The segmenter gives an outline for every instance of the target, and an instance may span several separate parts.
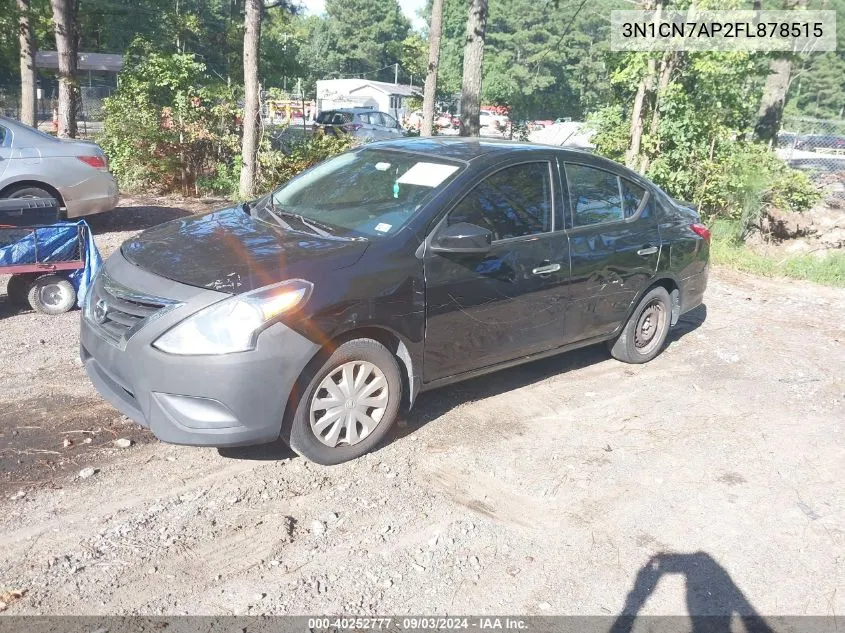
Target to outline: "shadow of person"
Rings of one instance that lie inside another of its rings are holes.
[[[675,574],[683,575],[686,583],[686,600],[688,612],[692,622],[692,633],[731,633],[731,617],[738,616],[748,633],[775,633],[764,620],[733,581],[727,571],[705,552],[688,553],[659,553],[648,560],[638,573],[633,586],[627,597],[621,613],[611,627],[610,633],[631,633],[637,617],[649,596],[653,593],[659,581],[664,575]]]

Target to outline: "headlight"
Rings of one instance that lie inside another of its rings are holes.
[[[182,321],[163,334],[153,343],[154,347],[171,354],[186,355],[215,355],[246,351],[254,348],[258,333],[274,318],[305,303],[310,295],[313,285],[308,281],[296,279],[280,283],[226,299],[203,309]]]

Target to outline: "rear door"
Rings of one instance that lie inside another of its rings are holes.
[[[647,189],[619,173],[590,165],[566,162],[563,166],[572,225],[568,235],[572,270],[571,295],[566,322],[566,343],[611,334],[626,317],[632,303],[649,284],[655,275],[661,246],[655,203]]]
[[[492,248],[486,255],[426,252],[424,261],[426,285],[426,327],[424,357],[424,381],[429,382],[488,366],[558,346],[564,329],[563,318],[569,270],[566,233],[554,231],[557,181],[552,158],[539,153],[532,160],[497,167],[461,197],[443,221],[450,224],[466,222],[489,229],[493,234]]]

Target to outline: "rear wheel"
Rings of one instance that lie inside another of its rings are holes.
[[[3,198],[9,199],[32,198],[55,198],[55,196],[49,192],[47,190],[37,186],[21,186],[4,192]]]
[[[290,426],[290,435],[286,440],[294,451],[312,461],[324,465],[334,465],[360,457],[375,448],[396,420],[401,400],[402,383],[398,363],[388,349],[373,339],[355,339],[341,345],[310,376],[303,376],[309,382],[295,406]]]
[[[671,311],[671,302],[669,294],[664,287],[655,287],[644,296],[631,315],[617,339],[608,343],[612,357],[624,362],[637,364],[650,361],[662,351],[670,327]]]
[[[73,286],[66,278],[53,274],[41,276],[29,287],[27,298],[30,305],[36,312],[52,315],[56,315],[69,311],[76,303],[77,295]]]

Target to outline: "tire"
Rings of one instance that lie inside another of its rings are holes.
[[[290,431],[282,437],[295,452],[313,462],[323,465],[334,465],[357,458],[369,452],[378,445],[397,418],[402,396],[402,381],[398,363],[389,350],[373,339],[353,339],[341,345],[313,371],[304,371],[300,383],[306,385],[294,407],[292,417],[286,426]],[[353,386],[361,380],[360,385],[349,394],[346,370],[350,372]],[[326,386],[330,380],[338,397],[333,398]],[[380,406],[362,406],[357,399],[368,400],[367,404]],[[368,417],[370,424],[365,426],[364,422]]]
[[[44,314],[53,315],[64,313],[73,308],[77,300],[77,294],[72,284],[66,278],[51,274],[39,277],[31,285],[26,298],[34,311]]]
[[[32,198],[51,198],[56,199],[55,195],[40,187],[34,186],[19,186],[21,187],[14,188],[4,193],[2,198],[9,199]]]
[[[669,294],[664,287],[657,286],[645,294],[629,318],[618,337],[608,343],[611,355],[616,359],[627,363],[638,364],[650,361],[662,351],[670,327],[672,306]]]
[[[10,301],[19,305],[26,304],[28,300],[28,294],[33,280],[32,275],[14,274],[8,280],[6,293]]]

